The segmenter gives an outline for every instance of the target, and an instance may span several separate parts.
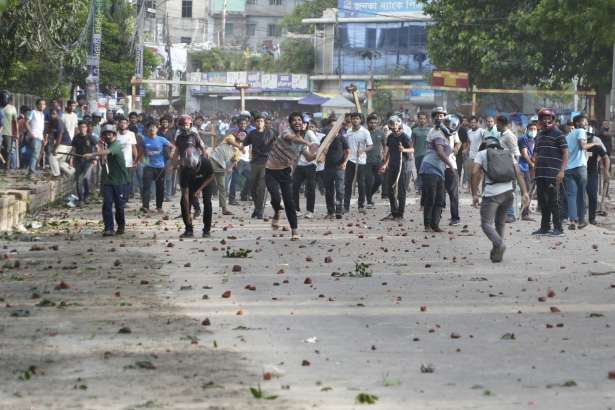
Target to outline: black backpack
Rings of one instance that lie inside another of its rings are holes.
[[[510,151],[504,149],[493,147],[489,147],[487,150],[487,167],[484,171],[491,181],[491,184],[498,183],[505,183],[515,180],[516,176],[513,159]]]

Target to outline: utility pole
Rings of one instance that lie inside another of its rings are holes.
[[[223,48],[225,44],[225,37],[226,25],[227,5],[227,0],[223,0],[222,17],[222,26],[220,36],[221,39],[220,44],[220,48]]]
[[[615,132],[615,42],[613,48],[613,53],[612,80],[610,96],[609,113],[609,136],[611,139],[611,147],[613,140],[613,135]]]
[[[135,79],[138,81],[142,80],[143,76],[143,65],[144,37],[143,33],[144,29],[145,11],[145,5],[143,0],[139,0],[137,3],[137,20],[136,37],[135,64]],[[136,111],[141,112],[142,110],[142,95],[141,84],[139,84],[139,95],[135,96],[135,101],[132,102]]]
[[[89,54],[87,58],[88,71],[88,75],[86,79],[86,93],[90,112],[94,112],[98,110],[97,103],[99,90],[100,68],[100,58],[102,34],[103,5],[103,0],[92,0],[91,4],[93,16],[92,33],[92,37]]]
[[[338,63],[337,67],[339,86],[338,84],[340,95],[342,92],[342,67],[341,60],[342,62],[341,53],[342,43],[340,35],[339,22],[339,9],[335,9],[335,32],[334,49],[337,42],[338,48]]]

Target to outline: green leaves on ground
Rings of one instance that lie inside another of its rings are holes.
[[[275,400],[279,397],[276,395],[267,395],[261,388],[260,383],[257,388],[251,387],[250,386],[250,391],[252,395],[255,399],[271,400]]]
[[[356,397],[356,402],[360,404],[375,404],[378,399],[379,399],[378,396],[373,395],[368,393],[359,393]]]

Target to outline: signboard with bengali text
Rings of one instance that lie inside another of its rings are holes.
[[[338,0],[338,7],[340,10],[340,17],[367,17],[379,15],[383,15],[401,13],[411,13],[422,12],[422,7],[417,0]]]

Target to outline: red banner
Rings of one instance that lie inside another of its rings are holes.
[[[432,76],[432,86],[456,87],[457,88],[469,88],[469,74],[464,72],[440,71],[433,71]]]

